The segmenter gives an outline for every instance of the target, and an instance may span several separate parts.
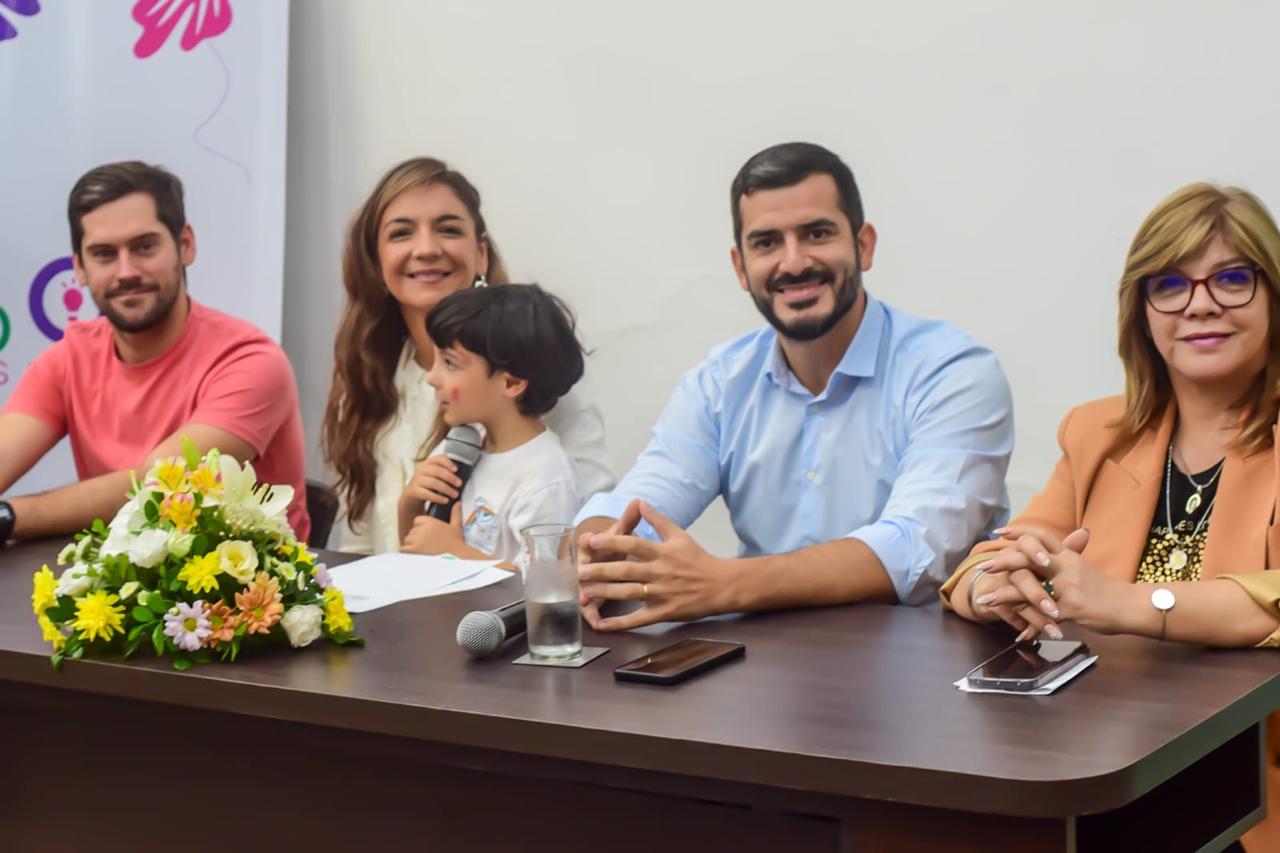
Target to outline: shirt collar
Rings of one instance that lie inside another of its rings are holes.
[[[837,365],[834,372],[852,377],[874,377],[886,321],[886,313],[884,305],[867,293],[864,315],[854,336],[841,360]],[[770,380],[782,387],[788,387],[794,379],[775,333],[771,339],[771,348],[766,364],[766,373]]]

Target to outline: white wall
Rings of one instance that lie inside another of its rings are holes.
[[[569,300],[595,353],[590,369],[616,468],[623,472],[639,450],[677,377],[714,344],[762,322],[731,274],[728,185],[743,160],[768,144],[800,138],[830,146],[852,165],[881,240],[868,288],[901,308],[954,321],[998,352],[1014,390],[1019,441],[1008,479],[1016,502],[1034,494],[1056,460],[1055,429],[1068,406],[1122,389],[1115,349],[1115,286],[1129,239],[1146,213],[1168,192],[1194,179],[1241,183],[1280,210],[1280,77],[1273,66],[1280,4],[1265,2],[907,2],[656,2],[624,4],[561,0],[527,3],[310,0],[292,5],[285,343],[299,374],[313,473],[322,471],[316,440],[331,368],[333,331],[342,300],[338,261],[344,224],[384,169],[405,156],[428,154],[447,158],[480,186],[489,223],[516,279],[536,280]],[[699,528],[707,543],[727,554],[733,541],[721,518]]]

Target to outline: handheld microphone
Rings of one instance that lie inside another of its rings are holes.
[[[494,610],[470,612],[464,616],[457,626],[456,637],[458,645],[474,658],[482,658],[495,652],[505,641],[526,631],[526,615],[525,600],[520,600]]]
[[[480,459],[482,442],[480,434],[473,426],[463,424],[451,429],[443,442],[442,453],[457,465],[457,475],[462,481],[464,487],[473,469]],[[427,503],[426,515],[449,524],[456,498],[444,504]]]

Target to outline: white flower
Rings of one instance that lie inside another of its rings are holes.
[[[277,560],[273,562],[273,567],[277,573],[283,577],[286,582],[291,582],[297,577],[298,572],[295,566],[287,561]]]
[[[131,581],[124,584],[120,589],[118,593],[121,601],[126,601],[136,593],[140,587],[140,583],[136,581]],[[143,603],[140,599],[139,604]]]
[[[87,553],[92,542],[92,537],[86,536],[76,543],[74,561],[84,562]]]
[[[61,566],[66,565],[74,561],[79,543],[71,542],[64,547],[59,553],[57,557],[57,564]]]
[[[323,610],[317,605],[297,605],[287,610],[283,615],[280,622],[290,642],[293,647],[305,647],[321,636],[321,625],[323,618]]]
[[[188,533],[184,533],[176,529],[169,532],[166,546],[169,554],[175,558],[182,559],[186,557],[190,551],[194,543],[195,538],[194,534]]]
[[[101,557],[105,558],[124,554],[128,552],[131,542],[130,532],[123,526],[111,529],[99,552]]]
[[[95,580],[89,573],[91,568],[85,563],[76,563],[63,572],[58,581],[55,592],[59,596],[78,597],[89,591],[94,585]]]
[[[220,456],[219,463],[223,490],[220,502],[223,507],[224,516],[232,526],[251,529],[263,529],[283,534],[290,531],[287,519],[287,510],[294,496],[293,486],[283,485],[273,486],[256,483],[256,474],[251,463],[246,462],[242,467],[231,456]]]
[[[144,508],[146,501],[144,492],[140,492],[125,503],[117,513],[109,525],[109,529],[113,532],[118,529],[122,529],[128,532],[136,532],[141,529],[147,524],[147,520]]]
[[[141,531],[134,536],[128,548],[129,561],[141,568],[152,568],[163,562],[168,554],[168,533],[162,530],[154,529],[147,529]]]
[[[244,585],[252,582],[259,563],[257,552],[251,543],[239,540],[224,541],[216,547],[216,552],[220,560],[220,569]]]

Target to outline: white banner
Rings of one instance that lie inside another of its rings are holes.
[[[198,258],[188,272],[189,291],[197,300],[252,322],[280,340],[283,282],[288,21],[288,0],[0,0],[0,406],[31,361],[73,321],[97,316],[92,299],[72,274],[66,200],[73,183],[87,170],[102,163],[135,159],[167,167],[185,183],[187,216],[196,234]],[[19,494],[63,484],[75,478],[66,443],[10,491]]]

